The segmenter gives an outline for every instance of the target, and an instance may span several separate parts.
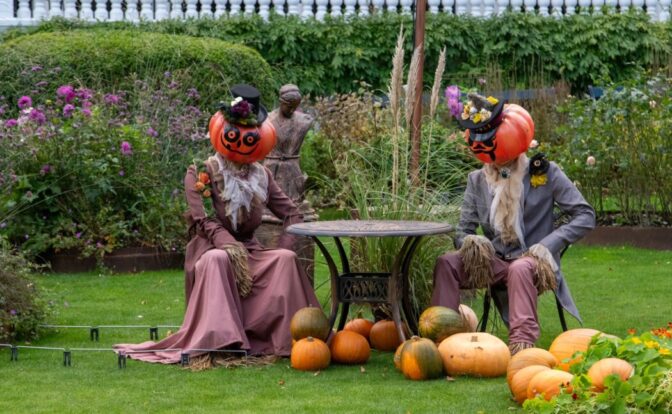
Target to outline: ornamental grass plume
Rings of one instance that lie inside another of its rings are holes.
[[[392,113],[393,125],[392,137],[393,153],[392,184],[392,193],[396,195],[397,189],[397,185],[399,170],[399,141],[401,120],[400,117],[400,101],[402,93],[403,72],[404,52],[404,34],[402,25],[399,34],[392,63],[392,70],[389,88],[389,92],[390,108]]]
[[[420,61],[423,50],[422,46],[420,46],[415,48],[411,61],[407,77],[407,85],[405,105],[406,126],[408,130],[410,130],[415,106],[416,90],[418,74],[420,65]]]

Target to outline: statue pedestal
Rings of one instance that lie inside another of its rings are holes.
[[[255,231],[255,236],[264,247],[271,248],[277,247],[277,242],[283,231],[283,223],[276,217],[267,211],[262,218],[262,225]],[[311,283],[314,287],[314,243],[312,239],[308,237],[297,237],[294,246],[294,250],[298,257],[301,266],[305,272]],[[316,221],[318,217],[315,212],[305,200],[298,208],[304,216],[304,222]]]

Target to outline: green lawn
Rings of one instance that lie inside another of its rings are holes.
[[[18,362],[10,362],[10,350],[0,349],[0,413],[50,412],[63,413],[97,412],[110,413],[148,412],[290,412],[479,413],[500,413],[519,410],[511,399],[504,378],[488,379],[456,378],[453,382],[442,379],[424,382],[408,381],[394,369],[391,354],[374,352],[365,367],[333,365],[318,375],[291,370],[286,359],[272,366],[191,372],[176,366],[156,365],[129,360],[126,369],[118,369],[116,356],[110,351],[84,352],[75,348],[109,349],[113,343],[145,341],[149,339],[148,329],[122,329],[100,328],[100,342],[89,341],[89,329],[48,330],[34,346],[74,348],[71,367],[63,367],[63,351],[20,350]],[[630,328],[641,330],[662,326],[672,319],[672,276],[672,252],[617,248],[574,246],[564,256],[563,266],[586,326],[621,336]],[[73,325],[180,325],[184,306],[182,272],[177,270],[136,274],[110,275],[97,273],[41,276],[40,281],[59,311],[50,323]],[[540,301],[542,336],[538,345],[547,348],[560,329],[552,295],[543,295]],[[316,277],[320,301],[326,302],[328,285],[319,283],[327,277],[325,267],[319,264]],[[506,333],[500,329],[494,333],[506,340]],[[570,327],[580,326],[573,320],[569,320]],[[158,331],[164,337],[167,328]]]

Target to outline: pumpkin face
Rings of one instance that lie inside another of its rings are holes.
[[[290,357],[291,365],[294,369],[305,371],[315,371],[324,369],[328,367],[331,359],[329,347],[324,342],[318,339],[310,337],[307,337],[296,342],[292,348]]]
[[[262,160],[271,150],[276,145],[276,133],[275,128],[270,121],[266,121],[258,126],[235,125],[228,122],[224,117],[220,110],[211,117],[209,125],[209,133],[211,143],[215,150],[227,159],[235,163],[241,164],[250,163]]]
[[[540,393],[547,401],[561,392],[562,388],[565,388],[567,393],[572,391],[571,382],[574,376],[567,372],[553,369],[539,371],[529,382],[527,392],[527,398],[531,399]]]
[[[564,371],[568,371],[572,365],[581,361],[582,357],[571,358],[575,352],[585,352],[588,348],[593,336],[601,333],[595,329],[583,328],[578,329],[572,329],[565,332],[556,337],[549,348],[549,352],[555,356],[558,362],[558,368]]]
[[[331,331],[328,320],[321,309],[317,307],[304,307],[306,308],[299,309],[293,316],[290,322],[290,332],[293,339],[298,341],[309,336],[325,341]]]
[[[433,306],[428,308],[420,315],[418,327],[420,336],[431,340],[438,344],[446,338],[454,334],[467,331],[462,316],[457,312],[447,307],[441,306]]]
[[[356,332],[343,330],[344,331],[337,332],[332,338],[330,346],[331,355],[334,362],[345,364],[362,364],[368,361],[370,354],[370,347],[368,341],[363,336]]]
[[[552,369],[558,364],[555,356],[548,351],[540,348],[528,348],[519,352],[512,357],[507,367],[507,381],[511,387],[511,380],[516,373],[528,366],[535,365],[542,365]]]
[[[549,367],[542,365],[531,365],[518,371],[513,377],[509,384],[514,400],[521,405],[527,398],[527,390],[529,383],[534,376],[541,371],[550,370]]]
[[[520,106],[515,104],[508,104],[504,106],[502,114],[502,122],[496,129],[484,134],[473,134],[467,129],[465,135],[466,140],[471,150],[478,159],[485,163],[495,163],[500,165],[515,159],[522,153],[526,152],[534,136],[534,123],[528,112]]]
[[[377,350],[389,352],[395,351],[402,341],[401,341],[394,321],[388,320],[382,320],[375,323],[370,330],[369,339],[372,347]]]
[[[616,374],[621,380],[626,381],[634,372],[634,368],[627,361],[617,358],[606,358],[595,362],[588,371],[587,374],[591,381],[593,386],[592,388],[594,391],[601,392],[605,389],[604,381],[608,375]]]
[[[451,336],[442,341],[438,348],[442,358],[445,370],[450,375],[467,375],[479,377],[495,377],[504,375],[511,357],[508,347],[502,340],[488,333],[478,332],[474,333],[458,333]]]
[[[363,336],[368,340],[371,329],[375,323],[371,321],[366,319],[361,318],[357,318],[350,321],[344,326],[344,330],[356,332]]]
[[[422,380],[431,379],[439,377],[443,374],[443,366],[441,358],[435,343],[429,339],[413,336],[412,338],[404,342],[400,354],[400,368],[405,377],[412,380]]]

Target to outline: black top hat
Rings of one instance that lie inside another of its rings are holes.
[[[266,119],[268,115],[266,108],[260,103],[260,91],[253,86],[246,84],[236,84],[229,90],[234,98],[240,98],[249,104],[249,111],[245,111],[246,107],[238,107],[238,104],[232,106],[230,103],[223,102],[218,105],[219,109],[223,112],[226,120],[234,124],[250,125],[250,126],[262,124]]]
[[[470,93],[468,95],[471,105],[479,110],[483,107],[492,113],[488,119],[476,123],[469,118],[465,120],[458,116],[457,120],[460,126],[468,130],[475,136],[471,139],[478,141],[476,136],[480,136],[486,139],[492,136],[502,121],[503,109],[505,102],[502,100],[493,105],[487,99],[480,95]]]

